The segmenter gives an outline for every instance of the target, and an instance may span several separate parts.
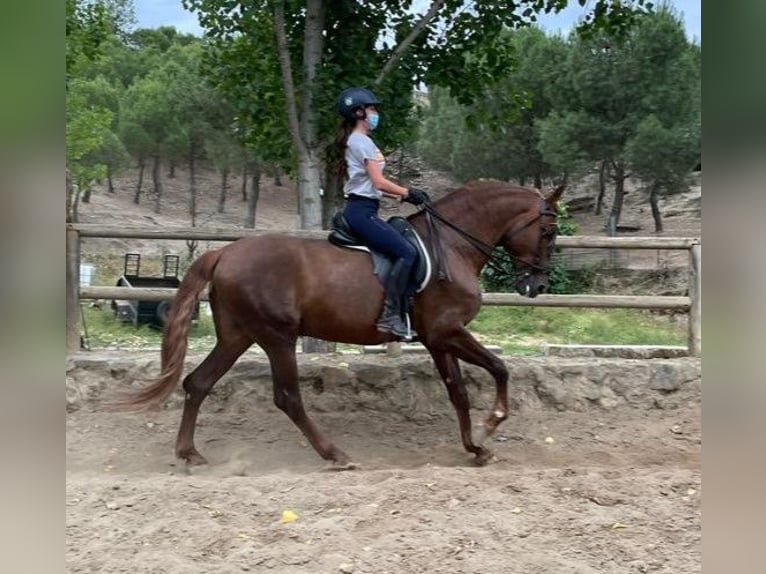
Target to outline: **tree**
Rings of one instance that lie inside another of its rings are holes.
[[[579,171],[586,165],[608,166],[615,185],[610,220],[615,226],[620,220],[625,190],[624,183],[631,174],[631,162],[626,149],[637,134],[641,123],[652,114],[665,126],[682,125],[688,128],[696,121],[693,109],[694,93],[698,88],[693,61],[681,22],[668,8],[663,7],[657,13],[638,16],[633,27],[620,39],[603,30],[587,36],[571,38],[572,47],[567,62],[566,78],[569,86],[562,91],[567,96],[556,103],[556,112],[541,121],[541,136],[540,147],[546,160],[569,173]],[[647,126],[642,137],[645,142],[650,131]]]
[[[77,211],[82,192],[90,188],[94,181],[106,176],[106,166],[98,161],[94,156],[95,152],[102,148],[108,137],[113,114],[106,108],[95,105],[88,99],[89,92],[87,80],[72,80],[66,94],[66,150],[67,170],[71,175],[75,197],[68,201],[72,209],[71,219],[77,222]]]
[[[102,46],[110,36],[124,34],[127,29],[135,20],[132,0],[66,0],[66,70],[67,80],[78,75],[80,67],[86,63],[94,61],[101,52]]]
[[[146,131],[138,118],[131,118],[129,114],[123,114],[118,128],[119,138],[124,145],[129,154],[133,156],[138,163],[139,173],[133,200],[134,204],[139,204],[143,183],[145,169],[147,159],[150,158],[155,147],[152,138]],[[129,104],[123,104],[124,107]]]
[[[124,118],[126,129],[129,129],[148,156],[152,158],[152,176],[155,198],[154,212],[161,213],[162,183],[160,171],[164,150],[173,129],[175,121],[174,116],[175,103],[167,87],[167,79],[159,68],[149,73],[145,78],[138,79],[127,90],[124,97],[122,114]],[[149,147],[144,150],[145,144]]]
[[[124,147],[114,133],[118,131],[119,111],[119,102],[118,91],[104,76],[97,76],[91,79],[83,79],[77,83],[77,88],[89,107],[108,110],[111,118],[108,133],[105,133],[98,147],[87,153],[84,159],[92,165],[103,165],[103,170],[107,179],[109,192],[113,192],[112,174],[126,164],[126,153]],[[90,200],[91,187],[89,182],[83,192],[81,200],[87,204]]]
[[[435,88],[429,92],[429,105],[424,112],[424,119],[420,133],[419,148],[425,159],[450,171],[460,179],[491,177],[504,180],[516,179],[523,185],[530,183],[538,188],[542,187],[543,178],[551,174],[552,168],[544,161],[538,145],[540,127],[537,121],[550,113],[552,107],[550,92],[554,91],[555,81],[559,73],[559,62],[565,57],[567,48],[564,41],[557,37],[548,37],[539,29],[532,27],[506,33],[508,53],[513,62],[512,70],[485,87],[481,98],[471,106],[462,106],[443,89]]]
[[[206,154],[211,160],[221,176],[221,184],[217,208],[218,213],[224,213],[227,197],[229,175],[241,165],[241,147],[230,132],[229,134],[224,130],[215,130],[206,143]]]
[[[634,171],[647,186],[650,204],[655,226],[655,232],[659,233],[663,231],[662,218],[658,203],[659,195],[677,193],[686,189],[686,178],[700,159],[700,133],[697,126],[676,125],[669,127],[664,126],[655,115],[650,115],[639,124],[636,134],[626,146],[626,156]]]
[[[109,111],[109,106],[100,105],[92,99],[91,87],[80,74],[100,53],[104,42],[111,35],[122,32],[132,20],[132,2],[128,0],[66,0],[66,116],[67,170],[71,185],[67,184],[67,192],[76,196],[68,196],[67,204],[72,209],[67,218],[76,221],[78,204],[82,190],[89,191],[92,181],[104,176],[105,166],[96,160],[95,155],[107,140],[110,125],[114,119],[114,113]]]
[[[165,142],[167,160],[184,162],[188,168],[189,178],[189,212],[192,226],[196,226],[198,191],[196,180],[198,165],[204,159],[206,143],[214,129],[211,122],[214,115],[219,113],[220,101],[198,73],[201,59],[201,46],[196,42],[185,45],[173,45],[165,54],[165,63],[155,71],[157,76],[164,78],[167,96],[172,103],[172,119]]]
[[[412,87],[423,81],[430,86],[446,86],[463,105],[475,102],[488,82],[508,67],[504,42],[497,40],[504,28],[520,27],[534,21],[536,11],[559,10],[567,5],[567,0],[473,1],[433,1],[423,15],[409,13],[410,0],[385,0],[375,3],[346,0],[331,3],[319,0],[235,3],[228,0],[184,0],[184,5],[197,13],[211,43],[212,68],[225,68],[231,93],[242,94],[242,87],[262,82],[263,90],[245,90],[245,97],[255,100],[248,107],[268,110],[262,118],[265,131],[275,129],[279,117],[290,138],[297,175],[302,228],[319,228],[323,222],[320,196],[323,156],[332,134],[338,121],[334,111],[335,97],[344,86],[355,85],[373,86],[386,103],[386,118],[393,128],[408,126],[407,118],[412,102]],[[597,24],[628,19],[634,5],[643,5],[643,0],[622,4],[606,0],[597,0],[593,21]],[[271,73],[256,77],[256,71],[267,69]],[[279,88],[274,88],[277,70]],[[247,107],[239,100],[236,107]]]

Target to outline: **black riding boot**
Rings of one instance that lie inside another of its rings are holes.
[[[393,266],[387,279],[385,301],[383,312],[376,325],[378,331],[390,333],[400,338],[409,341],[418,335],[412,328],[408,329],[402,318],[402,304],[407,287],[411,266],[407,266],[403,260],[399,258]]]

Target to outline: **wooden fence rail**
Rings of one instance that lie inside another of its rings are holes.
[[[565,248],[650,249],[666,249],[687,250],[689,254],[689,296],[565,295],[541,295],[533,299],[510,293],[483,293],[483,305],[506,306],[665,309],[681,310],[688,313],[688,351],[691,356],[701,356],[701,244],[698,238],[662,237],[631,237],[563,236],[557,239],[557,246]],[[67,350],[72,353],[80,348],[81,319],[80,301],[84,299],[111,299],[157,301],[173,299],[176,289],[80,286],[79,280],[80,246],[81,238],[103,238],[181,240],[191,239],[228,242],[244,237],[262,235],[275,232],[247,230],[228,230],[189,228],[158,229],[154,228],[131,228],[84,224],[67,225],[66,241],[67,273]],[[295,237],[326,239],[327,231],[294,230],[283,233]],[[201,299],[207,300],[207,290],[201,294]]]

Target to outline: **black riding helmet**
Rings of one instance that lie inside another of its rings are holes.
[[[351,120],[358,119],[354,111],[358,108],[364,108],[371,105],[378,105],[381,103],[373,93],[367,89],[359,87],[353,87],[343,90],[340,94],[338,100],[338,110],[340,115],[346,119]]]

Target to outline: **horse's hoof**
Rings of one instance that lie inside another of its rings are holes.
[[[494,463],[498,461],[497,457],[490,451],[487,451],[476,455],[474,459],[474,463],[478,466],[486,466]]]
[[[351,461],[347,461],[342,463],[335,462],[325,468],[325,470],[330,471],[342,471],[355,470],[360,468],[358,464]]]
[[[208,463],[207,459],[197,452],[195,451],[182,454],[177,454],[178,458],[185,461],[187,466],[198,466],[207,465]]]

